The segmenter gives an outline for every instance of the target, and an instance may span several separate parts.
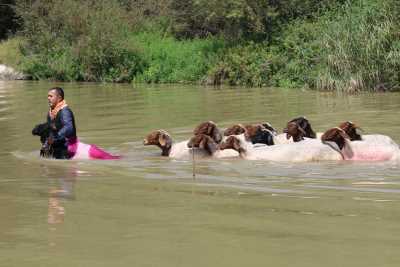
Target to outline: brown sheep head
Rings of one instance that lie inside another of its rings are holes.
[[[224,130],[224,136],[237,135],[245,133],[246,131],[245,127],[241,124],[236,124]]]
[[[263,126],[265,125],[260,124],[257,124],[253,125],[247,125],[245,126],[246,130],[245,135],[246,141],[250,141],[254,144],[256,143],[260,143],[268,145],[274,145],[274,136],[272,132],[268,129]]]
[[[245,153],[246,151],[245,149],[241,147],[241,143],[239,139],[237,137],[233,136],[229,136],[226,140],[219,145],[220,150],[229,149],[231,149],[235,150],[239,152],[239,154]]]
[[[252,142],[253,144],[257,143],[261,143],[269,145],[273,145],[274,143],[273,139],[274,133],[276,133],[274,128],[270,125],[270,124],[267,123],[263,124],[251,124],[247,125],[237,124],[230,127],[225,130],[224,135],[226,136],[244,134],[246,141]],[[268,128],[264,127],[268,125]]]
[[[144,145],[155,145],[159,147],[162,151],[162,155],[165,156],[169,156],[170,151],[172,146],[172,139],[170,135],[164,130],[156,130],[147,135],[143,142]]]
[[[343,149],[346,143],[346,139],[349,140],[350,140],[350,138],[343,129],[339,128],[340,127],[336,127],[328,130],[321,136],[321,141],[324,142],[328,141],[336,143],[338,145],[339,149]]]
[[[298,142],[302,140],[304,140],[304,138],[306,135],[306,134],[305,130],[296,123],[294,122],[290,122],[286,125],[288,126],[282,131],[287,134],[286,135],[287,139],[291,139],[289,138],[292,137],[294,142]]]
[[[200,134],[193,136],[189,141],[187,145],[190,148],[198,148],[203,149],[209,153],[209,155],[213,155],[217,150],[218,149],[218,145],[216,143],[210,136],[203,134]]]
[[[268,130],[274,135],[277,135],[277,132],[275,128],[271,126],[273,125],[269,124],[271,123],[265,122],[261,124],[263,125],[261,126],[263,126]]]
[[[210,136],[217,144],[221,142],[222,140],[222,135],[216,124],[212,121],[208,121],[200,124],[194,129],[193,133],[195,136],[200,134],[204,134]]]
[[[303,116],[301,117],[295,118],[288,122],[288,127],[283,131],[287,133],[285,130],[288,130],[289,124],[295,123],[298,127],[297,135],[293,136],[293,140],[296,142],[303,140],[303,137],[314,138],[316,138],[316,133],[314,132],[308,119]],[[304,135],[302,132],[302,136],[299,136],[300,132],[299,133],[300,129],[304,131]]]
[[[363,130],[351,121],[347,121],[340,124],[339,127],[340,128],[345,131],[345,133],[349,136],[351,141],[358,140],[362,140],[362,139],[361,135],[356,131],[359,130]]]

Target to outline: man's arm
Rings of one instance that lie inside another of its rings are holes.
[[[75,133],[76,133],[74,126],[72,110],[65,108],[64,109],[59,112],[61,112],[60,117],[63,127],[58,131],[56,136],[54,136],[54,140],[55,142],[60,141],[65,139],[63,138],[68,138],[75,137]]]

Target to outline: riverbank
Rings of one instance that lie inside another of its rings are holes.
[[[206,27],[201,23],[195,25],[181,24],[176,19],[184,20],[189,16],[179,16],[180,8],[170,6],[167,15],[155,13],[149,17],[143,14],[140,21],[130,22],[132,9],[114,1],[96,2],[96,8],[86,4],[78,8],[75,1],[67,0],[42,6],[52,18],[63,17],[65,22],[60,26],[57,19],[44,19],[39,9],[19,10],[25,22],[20,41],[10,39],[10,43],[0,44],[0,63],[21,71],[38,80],[167,83],[194,83],[218,85],[222,84],[252,87],[308,88],[320,90],[356,92],[365,90],[378,91],[398,90],[400,85],[400,49],[400,36],[398,32],[400,17],[400,8],[394,0],[326,1],[326,5],[313,5],[314,0],[310,0],[296,7],[275,7],[278,13],[275,18],[257,14],[254,21],[244,16],[242,25],[225,23]],[[220,21],[227,22],[231,19],[242,21],[221,7]],[[293,17],[286,13],[287,9],[302,10]],[[190,12],[207,12],[208,6],[203,10],[188,6]],[[9,49],[21,59],[17,60],[5,53]],[[87,9],[84,17],[73,12],[80,9]],[[103,17],[112,17],[113,21],[105,21]],[[262,25],[263,21],[268,21],[272,24]],[[268,10],[269,6],[260,6]],[[2,55],[8,58],[2,61]],[[229,31],[232,26],[235,31]],[[39,35],[34,32],[44,33]]]
[[[5,41],[0,42],[0,80],[23,80],[28,78],[28,75],[24,74],[19,70],[22,68],[21,64],[23,57],[20,48],[22,44],[21,38],[12,38]]]
[[[18,71],[11,67],[7,66],[3,64],[0,64],[0,80],[24,80],[28,79],[28,76]]]

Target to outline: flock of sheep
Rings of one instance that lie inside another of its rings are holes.
[[[377,161],[400,160],[400,148],[390,137],[378,134],[370,135],[360,135],[358,126],[349,121],[341,123],[338,127],[332,128],[323,133],[314,133],[310,123],[304,116],[289,121],[282,134],[278,134],[276,130],[268,123],[243,125],[238,123],[226,129],[222,132],[213,121],[203,122],[194,129],[192,138],[185,141],[174,143],[169,133],[164,130],[157,130],[150,133],[143,141],[144,145],[154,145],[160,148],[163,156],[175,158],[183,158],[188,157],[192,154],[217,158],[236,157],[251,160],[260,160],[292,162],[354,160],[352,161]]]

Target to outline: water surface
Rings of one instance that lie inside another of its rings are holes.
[[[166,129],[177,142],[190,138],[192,129],[201,121],[213,120],[222,128],[235,123],[269,122],[281,131],[287,121],[295,116],[306,115],[316,131],[323,131],[345,120],[351,120],[362,126],[366,134],[378,133],[388,135],[400,143],[400,126],[398,116],[400,109],[400,93],[377,94],[367,93],[352,95],[267,88],[211,88],[171,85],[166,86],[83,84],[73,83],[61,84],[65,89],[67,102],[75,113],[79,137],[86,143],[93,143],[124,158],[119,161],[60,161],[39,159],[39,138],[31,136],[30,131],[34,125],[45,120],[47,109],[47,91],[54,83],[26,82],[0,82],[0,215],[0,266],[267,266],[399,266],[400,228],[400,164],[396,162],[366,163],[336,162],[314,163],[275,163],[234,159],[216,160],[210,159],[196,160],[196,179],[192,179],[192,162],[188,160],[174,160],[162,157],[157,147],[143,147],[142,142],[145,135],[155,129]]]

